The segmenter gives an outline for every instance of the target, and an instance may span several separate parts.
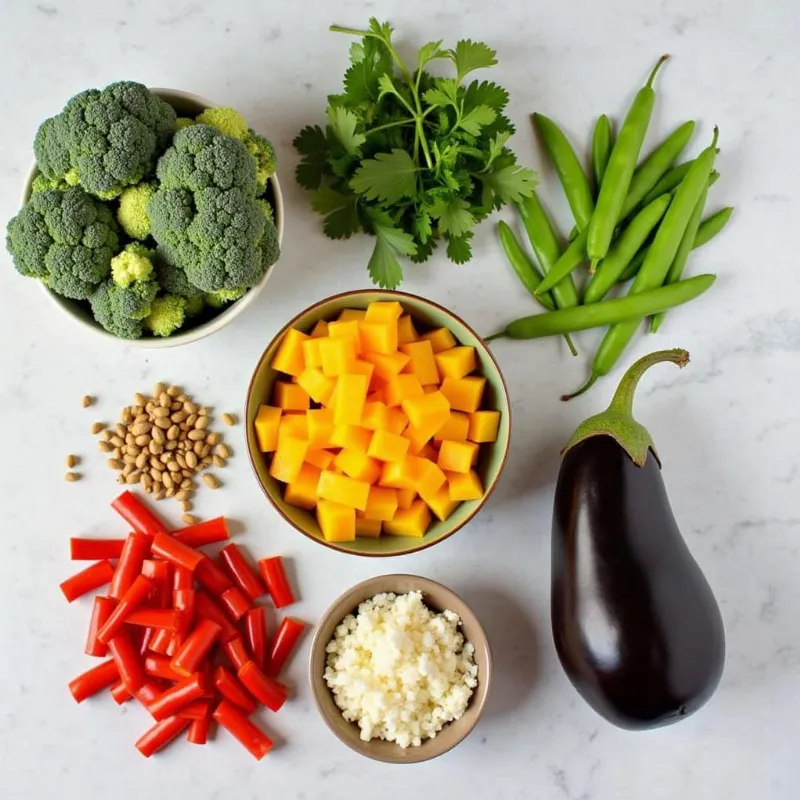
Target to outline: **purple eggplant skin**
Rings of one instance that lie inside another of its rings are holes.
[[[650,450],[642,467],[609,435],[587,437],[566,452],[557,482],[552,533],[551,623],[555,644],[563,668],[576,689],[596,712],[622,729],[647,729],[671,724],[693,713],[709,699],[720,681],[725,657],[725,635],[720,611],[707,580],[686,545],[673,516],[657,456]]]

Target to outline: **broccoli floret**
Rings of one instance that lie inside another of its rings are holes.
[[[266,190],[268,179],[275,173],[277,161],[275,149],[270,141],[264,137],[250,130],[244,141],[247,148],[256,161],[257,168],[258,194],[262,194]]]
[[[19,213],[9,222],[6,243],[15,267],[20,274],[45,280],[53,291],[66,297],[78,300],[88,299],[97,285],[109,276],[112,258],[119,248],[118,228],[111,210],[79,188],[72,187],[62,191],[50,189],[35,193]]]
[[[184,117],[177,117],[175,123],[174,127],[175,133],[189,126],[196,124],[195,120],[190,118]]]
[[[133,239],[144,240],[150,235],[151,224],[147,212],[147,205],[157,186],[152,183],[145,182],[125,189],[120,196],[117,214],[117,219],[124,232]]]
[[[33,180],[31,188],[31,193],[33,194],[47,190],[55,190],[64,191],[69,188],[70,185],[63,179],[49,179],[40,173]]]
[[[204,295],[205,302],[210,307],[215,308],[219,308],[230,302],[237,300],[244,295],[247,290],[246,288],[238,288],[240,289],[221,290]]]
[[[186,302],[184,310],[187,319],[198,316],[206,307],[205,295],[199,294],[192,297],[186,298]]]
[[[268,220],[274,224],[274,210],[270,202],[263,198],[259,198],[258,202],[265,216]]]
[[[186,272],[181,266],[172,264],[167,261],[164,250],[159,247],[159,256],[154,263],[155,267],[157,280],[165,293],[176,295],[186,298],[202,297],[203,292],[189,282]]]
[[[122,287],[109,280],[101,284],[91,296],[90,301],[93,314],[97,322],[109,332],[121,338],[132,339],[141,337],[143,330],[142,320],[150,313],[153,301],[158,287],[153,281],[136,282],[127,287]]]
[[[240,140],[244,140],[248,133],[248,124],[245,118],[234,109],[227,107],[208,108],[196,117],[196,122],[202,124],[208,125],[215,128],[224,134]]]
[[[155,335],[165,337],[169,336],[176,330],[182,326],[185,320],[186,299],[172,295],[166,295],[153,300],[149,316],[144,321],[144,325]]]
[[[205,292],[215,292],[221,289],[249,288],[258,282],[267,267],[276,261],[279,254],[275,229],[267,219],[256,197],[257,185],[255,161],[242,142],[225,135],[209,125],[198,124],[176,133],[172,146],[159,160],[157,171],[160,186],[148,204],[153,236],[159,246],[159,255],[170,265],[183,268],[190,284]]]
[[[154,253],[138,243],[131,243],[120,253],[111,260],[112,281],[123,288],[130,286],[133,282],[152,280],[154,269],[152,261]]]
[[[58,115],[45,121],[37,133],[33,148],[42,174],[51,179],[63,178],[70,173],[86,191],[102,199],[110,199],[119,195],[125,187],[139,183],[153,167],[159,152],[167,146],[174,131],[176,115],[172,107],[141,84],[127,81],[112,84],[101,90],[88,90],[73,97]]]

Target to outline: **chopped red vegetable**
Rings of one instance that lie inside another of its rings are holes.
[[[133,694],[146,682],[139,655],[127,631],[123,628],[117,632],[113,638],[108,642],[108,648],[116,665],[120,677],[129,691]]]
[[[151,549],[153,554],[170,562],[176,566],[180,566],[193,572],[199,563],[205,558],[204,554],[178,541],[168,534],[164,533],[157,533],[153,538]]]
[[[139,702],[149,710],[150,704],[162,693],[163,689],[161,685],[153,681],[145,681],[139,689],[133,694]]]
[[[287,694],[284,686],[266,675],[259,669],[253,661],[248,661],[238,672],[239,679],[252,696],[273,712],[277,712],[282,706],[286,700]]]
[[[155,653],[165,655],[169,646],[172,636],[172,632],[165,629],[159,629],[152,635],[149,645],[149,649]]]
[[[139,738],[134,746],[147,758],[160,750],[172,741],[184,730],[189,726],[190,720],[181,718],[176,716],[165,719],[159,722]]]
[[[150,594],[154,587],[154,583],[148,578],[140,574],[122,597],[103,626],[98,632],[97,637],[100,641],[107,644],[120,628],[130,614],[143,604]]]
[[[171,658],[175,656],[178,651],[184,640],[182,637],[175,633],[172,633],[169,642],[167,646],[166,655]]]
[[[222,516],[205,521],[174,531],[172,535],[182,543],[195,548],[229,539],[226,519]]]
[[[149,627],[157,629],[165,629],[171,632],[177,632],[181,624],[182,616],[181,612],[170,609],[154,608],[139,608],[128,615],[125,620],[126,623],[139,626]]]
[[[159,532],[169,530],[165,523],[161,520],[130,491],[125,491],[110,504],[131,526],[135,531],[152,537]]]
[[[305,623],[286,616],[281,622],[273,640],[268,662],[268,672],[271,677],[275,677],[279,674],[305,627]]]
[[[88,634],[84,652],[88,655],[100,657],[105,657],[107,654],[107,645],[97,639],[98,632],[109,618],[117,604],[117,601],[103,596],[98,595],[94,599]]]
[[[158,561],[150,559],[144,559],[142,566],[141,574],[153,581],[155,587],[150,599],[153,604],[161,608],[168,608],[171,596],[172,574],[173,567],[168,561]]]
[[[175,682],[183,680],[184,676],[174,671],[171,667],[169,658],[159,654],[148,654],[144,660],[144,670],[147,675],[157,678]]]
[[[193,744],[204,745],[207,743],[209,730],[211,722],[211,717],[207,716],[202,719],[193,720],[190,725],[187,740]]]
[[[213,676],[214,685],[220,693],[224,697],[243,711],[247,715],[254,713],[257,707],[251,696],[247,692],[238,679],[224,667],[220,665],[215,670]]]
[[[266,593],[266,589],[254,568],[250,565],[242,552],[236,544],[230,544],[220,551],[219,557],[225,570],[240,590],[253,601]]]
[[[246,595],[236,587],[232,586],[231,588],[222,593],[219,599],[222,607],[227,613],[232,620],[238,621],[252,606]]]
[[[175,715],[180,709],[192,702],[201,698],[206,693],[206,686],[203,674],[198,672],[174,684],[164,691],[149,704],[149,709],[154,718],[159,721],[167,717]]]
[[[119,680],[111,686],[110,693],[115,702],[120,705],[132,699],[133,695],[128,690],[122,680]]]
[[[69,688],[76,702],[80,703],[87,698],[112,685],[119,679],[120,675],[115,660],[110,659],[92,668],[78,676],[69,683]]]
[[[136,578],[141,573],[143,562],[149,553],[150,547],[150,538],[144,534],[134,532],[129,535],[125,542],[121,556],[115,570],[108,595],[118,601],[132,584]]]
[[[241,637],[238,636],[223,644],[223,650],[226,654],[237,672],[250,658],[250,656]]]
[[[263,672],[266,668],[268,651],[265,610],[263,606],[256,606],[248,611],[244,617],[244,625],[247,645],[253,661]],[[243,664],[238,664],[236,668],[240,668]]]
[[[207,619],[202,619],[186,639],[171,661],[171,667],[177,672],[185,676],[189,676],[197,670],[217,639],[222,629],[217,623]]]
[[[186,590],[190,590],[194,588],[195,575],[189,570],[179,566],[175,566],[173,570],[173,585],[172,587],[174,591]]]
[[[238,631],[215,601],[205,592],[201,590],[195,592],[195,617],[201,619],[209,619],[217,623],[222,629],[220,636],[220,640],[224,643],[239,636]]]
[[[233,584],[224,571],[211,559],[206,556],[197,567],[195,571],[195,578],[201,585],[214,595],[219,596],[225,591],[233,586]]]
[[[177,715],[185,719],[196,720],[210,717],[211,703],[207,700],[196,700],[181,708]]]
[[[283,561],[280,556],[259,559],[258,564],[260,573],[276,608],[282,608],[294,603],[295,599],[284,569]]]
[[[179,612],[179,623],[177,631],[182,637],[186,636],[193,625],[195,614],[195,591],[192,589],[179,589],[173,591],[172,595],[173,599],[172,605],[176,612]]]
[[[88,560],[115,559],[120,557],[126,539],[103,539],[72,537],[70,541],[70,560]]]
[[[79,597],[110,582],[114,574],[114,568],[109,560],[102,560],[88,567],[65,580],[60,585],[61,591],[70,603]]]
[[[224,699],[217,707],[213,714],[214,719],[227,730],[258,760],[267,755],[272,746],[272,741],[253,723],[231,703]]]

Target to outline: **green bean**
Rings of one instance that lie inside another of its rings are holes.
[[[716,155],[716,143],[719,131],[715,128],[713,143],[700,154],[680,185],[661,223],[643,264],[629,291],[629,297],[658,287],[663,284],[700,196],[706,190]],[[629,320],[614,325],[607,331],[593,359],[591,374],[587,382],[569,397],[574,397],[588,390],[600,376],[607,375],[619,359],[638,328],[638,320]]]
[[[485,343],[500,338],[523,339],[539,338],[614,324],[629,320],[637,324],[645,317],[690,301],[708,290],[717,277],[713,274],[703,274],[666,286],[619,298],[614,298],[600,303],[533,315],[512,321],[504,329],[484,338]]]
[[[587,229],[585,228],[571,242],[545,277],[536,291],[537,295],[547,291],[564,279],[569,278],[572,271],[585,261],[586,253]]]
[[[612,150],[594,212],[589,225],[589,234],[587,242],[587,253],[594,267],[608,252],[614,231],[620,220],[623,207],[647,130],[655,100],[655,93],[652,84],[660,68],[668,57],[663,55],[653,69],[645,85],[637,94],[624,121]]]
[[[583,300],[585,304],[596,303],[603,299],[613,286],[630,261],[637,253],[645,241],[664,215],[672,198],[670,194],[665,194],[646,207],[636,215],[613,243],[607,255],[600,263],[596,271],[585,288]]]
[[[534,112],[532,119],[558,175],[578,227],[582,229],[588,224],[594,210],[594,200],[589,182],[574,150],[562,131],[550,118]]]
[[[591,161],[596,190],[599,191],[608,162],[612,146],[612,134],[610,122],[606,115],[601,115],[597,120],[593,131],[591,149]]]
[[[694,162],[694,159],[682,163],[669,169],[646,195],[641,201],[640,206],[647,205],[658,197],[665,193],[675,190],[685,177]]]
[[[525,287],[541,306],[550,311],[555,310],[555,306],[552,296],[548,293],[538,295],[534,292],[542,279],[541,273],[524,250],[511,229],[505,222],[501,221],[498,224],[498,234],[503,248],[509,262]],[[566,334],[565,340],[573,356],[578,354],[570,337]]]
[[[693,248],[694,242],[699,229],[708,194],[709,188],[707,184],[696,204],[680,242],[677,252],[669,268],[664,285],[669,285],[679,281],[682,276],[689,254]],[[650,319],[650,333],[656,333],[665,319],[665,312],[661,312]]]

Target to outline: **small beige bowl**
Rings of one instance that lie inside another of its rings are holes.
[[[195,342],[223,328],[245,310],[263,290],[277,265],[268,268],[260,281],[238,300],[232,303],[220,313],[203,323],[187,329],[183,332],[166,338],[149,336],[138,339],[120,339],[102,328],[94,319],[85,304],[58,295],[39,282],[40,287],[52,303],[87,330],[108,340],[120,342],[133,347],[157,349],[168,348]],[[197,95],[178,90],[163,88],[152,88],[152,92],[170,104],[180,116],[195,117],[204,110],[220,105]],[[278,178],[276,173],[269,180],[268,197],[274,208],[279,244],[282,244],[284,224],[284,206]],[[32,184],[38,173],[35,162],[28,172],[21,200],[21,206],[28,202],[32,192]]]
[[[309,666],[309,676],[316,705],[326,724],[337,737],[355,752],[378,761],[400,764],[425,762],[446,753],[462,741],[476,725],[485,706],[491,681],[492,659],[488,639],[478,619],[461,598],[445,586],[424,577],[404,574],[390,574],[375,577],[357,584],[340,596],[327,610],[318,624],[311,646]],[[418,590],[422,592],[424,602],[434,611],[450,610],[458,614],[462,622],[461,628],[466,640],[474,646],[478,673],[478,684],[462,717],[446,726],[432,739],[424,740],[420,746],[403,748],[392,742],[376,739],[366,742],[361,740],[358,726],[344,719],[323,677],[326,665],[326,646],[332,638],[336,628],[347,615],[356,611],[360,603],[381,593],[390,592],[402,594]]]

